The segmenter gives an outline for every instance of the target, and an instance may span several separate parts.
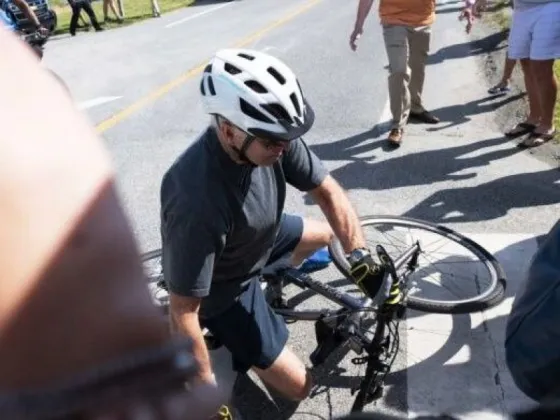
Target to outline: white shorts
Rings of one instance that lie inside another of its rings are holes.
[[[560,1],[552,1],[554,2],[545,3],[519,9],[514,9],[510,31],[508,55],[510,59],[522,59],[543,60],[556,59],[560,58]]]

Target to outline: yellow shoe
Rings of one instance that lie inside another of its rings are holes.
[[[216,414],[212,418],[212,420],[233,420],[233,417],[230,410],[229,409],[226,405],[222,405]]]

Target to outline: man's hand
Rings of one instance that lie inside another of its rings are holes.
[[[44,36],[48,36],[50,32],[49,31],[48,29],[42,26],[39,26],[38,29],[37,29],[40,34]]]
[[[348,259],[351,267],[350,272],[352,278],[365,295],[373,299],[378,293],[381,288],[384,276],[384,267],[374,261],[372,256],[369,250],[365,248],[360,248],[351,252]]]
[[[198,374],[193,379],[193,383],[200,384],[216,385],[216,382],[205,340],[200,325],[198,315],[201,299],[189,297],[180,296],[172,292],[170,294],[170,319],[172,332],[182,334],[193,339],[193,354],[199,366]]]
[[[357,42],[361,36],[363,32],[363,28],[359,27],[355,28],[350,37],[350,46],[353,51],[356,51],[357,47]]]

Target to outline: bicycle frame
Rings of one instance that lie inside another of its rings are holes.
[[[279,277],[289,283],[291,283],[302,289],[309,289],[315,292],[329,300],[338,304],[350,312],[361,312],[365,309],[371,307],[373,302],[370,298],[360,299],[356,298],[349,294],[341,291],[318,280],[313,279],[311,276],[296,269],[289,268],[282,271]],[[274,308],[275,312],[290,320],[315,321],[325,317],[334,316],[338,314],[340,310],[329,310],[325,309],[312,311],[297,310],[280,308]],[[397,271],[406,264],[408,265],[408,270],[412,271],[416,264],[417,255],[420,250],[419,242],[416,242],[400,256],[393,261],[394,266]],[[394,277],[388,286],[393,287],[395,281],[400,282],[403,277],[405,278],[409,274],[405,274],[396,280]],[[392,275],[388,271],[385,276]]]
[[[402,292],[402,285],[406,283],[408,275],[415,270],[421,249],[418,241],[393,261],[382,246],[377,245],[377,252],[380,259],[385,268],[383,283],[386,287],[384,291],[384,300],[382,300],[376,313],[376,325],[373,339],[369,339],[357,328],[352,328],[344,339],[356,337],[358,342],[353,348],[359,355],[365,349],[367,356],[354,359],[355,364],[367,364],[365,375],[358,388],[352,390],[352,394],[358,391],[351,412],[361,412],[367,403],[381,396],[384,377],[389,372],[392,361],[388,364],[381,360],[384,351],[389,352],[390,342],[389,337],[385,338],[387,328],[395,317],[404,318],[404,296]],[[275,312],[288,319],[314,321],[330,318],[330,326],[336,328],[341,317],[353,324],[361,321],[373,303],[372,298],[359,299],[312,278],[308,274],[289,268],[280,273],[280,278],[303,289],[309,289],[340,305],[343,309],[331,310],[304,311],[281,308],[274,308]],[[335,339],[328,350],[320,356],[321,363],[338,344]],[[397,272],[406,265],[405,272],[399,276]],[[398,351],[398,335],[397,333],[396,344]],[[317,349],[320,353],[320,343]]]

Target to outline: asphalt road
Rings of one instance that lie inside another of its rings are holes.
[[[488,48],[496,48],[500,40],[492,37],[473,44],[456,19],[459,1],[439,2],[424,95],[425,105],[444,119],[438,126],[408,125],[404,145],[396,151],[385,150],[384,143],[388,121],[386,59],[377,12],[370,16],[357,52],[352,52],[347,43],[355,18],[357,1],[319,0],[247,0],[230,2],[207,2],[129,27],[108,31],[54,39],[48,44],[44,62],[66,81],[75,99],[99,131],[113,157],[121,196],[142,251],[159,247],[158,216],[158,192],[162,173],[207,123],[198,100],[198,79],[201,67],[217,48],[239,46],[269,51],[286,61],[298,73],[304,90],[317,113],[316,125],[306,139],[346,189],[360,214],[385,214],[404,215],[443,223],[480,240],[504,264],[512,285],[505,304],[487,314],[457,317],[413,315],[403,328],[404,349],[397,363],[399,373],[390,378],[390,389],[378,409],[414,412],[445,408],[463,414],[488,407],[500,413],[523,400],[509,382],[501,354],[502,326],[515,289],[537,244],[535,237],[546,233],[559,216],[559,171],[514,147],[496,128],[491,112],[510,98],[488,99],[486,93],[488,85],[478,64]],[[243,377],[236,386],[237,403],[245,418],[290,418],[329,418],[346,413],[350,406],[349,386],[357,372],[346,357],[340,364],[332,363],[323,373],[313,397],[297,407],[282,403],[282,415],[249,379]],[[313,348],[313,325],[291,324],[291,344],[305,361]],[[291,188],[286,209],[308,216],[320,216],[319,210],[305,196]],[[339,278],[332,269],[322,274],[327,281]],[[308,300],[310,306],[322,305],[316,297]]]

